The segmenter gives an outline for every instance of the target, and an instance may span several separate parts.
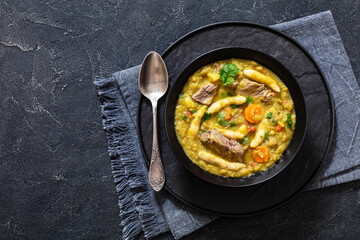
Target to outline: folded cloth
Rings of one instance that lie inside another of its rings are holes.
[[[294,38],[303,46],[307,49],[317,62],[324,74],[330,88],[334,101],[336,117],[334,139],[333,143],[327,158],[323,162],[316,176],[307,187],[307,189],[314,189],[324,187],[360,179],[360,135],[359,131],[360,111],[360,89],[354,74],[340,36],[330,11],[328,11],[292,21],[272,26],[274,28]]]
[[[143,236],[148,239],[170,230],[174,238],[178,239],[196,230],[217,218],[217,217],[199,212],[186,206],[165,191],[155,194],[147,182],[147,169],[141,152],[136,133],[136,118],[137,106],[140,95],[138,88],[137,81],[140,65],[113,74],[111,78],[97,78],[93,81],[97,87],[101,103],[101,109],[103,117],[103,125],[107,135],[112,167],[117,190],[121,221],[124,239],[132,239]],[[339,34],[335,25],[331,12],[327,11],[292,21],[275,25],[270,27],[281,31],[294,38],[308,50],[318,63],[324,73],[334,98],[336,115],[336,128],[334,140],[330,153],[307,189],[314,189],[360,179],[360,135],[358,131],[360,115],[360,91]]]

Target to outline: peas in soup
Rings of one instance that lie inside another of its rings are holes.
[[[180,143],[190,160],[205,170],[213,174],[225,177],[244,177],[249,176],[257,172],[264,171],[278,161],[290,142],[294,132],[296,119],[293,101],[287,87],[275,73],[254,61],[241,59],[229,59],[220,61],[204,66],[191,75],[179,96],[175,112],[175,126],[177,137]]]

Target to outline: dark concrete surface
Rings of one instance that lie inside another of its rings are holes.
[[[162,52],[179,37],[196,28],[214,22],[233,20],[247,21],[268,25],[282,22],[326,10],[332,11],[356,76],[360,80],[360,0],[332,1],[323,0],[307,1],[290,0],[254,1],[130,1],[115,0],[101,1],[61,1],[4,0],[0,2],[0,210],[0,239],[121,239],[116,192],[112,179],[105,135],[102,129],[98,98],[92,80],[95,75],[107,76],[116,71],[139,64],[147,52],[151,50]],[[273,211],[255,217],[232,219],[221,218],[185,238],[186,239],[358,239],[360,235],[360,181],[323,189],[301,193],[296,199]]]

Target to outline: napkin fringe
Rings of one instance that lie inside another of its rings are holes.
[[[140,152],[136,149],[137,143],[133,142],[130,128],[131,120],[127,113],[121,110],[127,106],[122,106],[123,102],[115,78],[98,78],[93,81],[98,88],[98,94],[102,103],[101,108],[103,118],[103,125],[108,137],[109,154],[112,158],[112,166],[115,177],[116,188],[119,195],[118,197],[120,209],[121,225],[123,228],[123,235],[124,239],[132,239],[144,231],[144,238],[152,238],[160,233],[168,231],[168,227],[166,221],[159,225],[158,214],[154,207],[152,197],[148,188],[148,183],[139,166],[139,161],[140,157],[133,157]],[[139,230],[139,224],[141,227]]]
[[[117,199],[119,199],[118,204],[120,208],[120,214],[121,220],[120,224],[122,227],[123,239],[133,239],[137,237],[142,230],[141,222],[138,220],[138,216],[136,213],[135,207],[132,201],[132,195],[130,191],[128,191],[129,187],[127,183],[125,175],[120,168],[117,167],[113,169],[114,176],[116,173],[115,182],[117,182],[116,189],[119,194]]]
[[[120,224],[122,228],[122,236],[124,240],[135,239],[141,232],[143,228],[139,219],[139,215],[133,203],[133,193],[132,193],[128,183],[128,177],[122,164],[120,155],[117,146],[119,142],[114,139],[111,133],[115,130],[114,120],[118,114],[112,109],[120,108],[115,104],[116,94],[113,88],[113,84],[111,84],[112,79],[99,78],[94,80],[94,82],[98,89],[98,94],[101,101],[101,110],[103,117],[103,127],[106,132],[108,141],[108,150],[111,160],[112,172],[114,176],[114,181],[116,185],[116,190],[118,194],[118,203],[120,210],[120,217],[121,219]]]
[[[160,234],[161,233],[169,231],[169,229],[167,223],[165,222],[161,224],[157,224],[155,223],[159,223],[158,218],[158,214],[154,211],[152,207],[148,207],[147,204],[142,204],[145,203],[152,203],[153,200],[148,192],[144,192],[144,194],[136,194],[135,197],[135,203],[137,206],[142,223],[143,221],[143,226],[145,233],[145,238],[151,238],[156,236]]]

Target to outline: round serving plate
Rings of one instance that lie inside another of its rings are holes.
[[[304,142],[293,160],[281,171],[277,175],[262,183],[243,187],[230,187],[217,185],[204,180],[194,175],[177,159],[170,146],[165,131],[165,102],[166,96],[159,101],[158,112],[159,145],[166,176],[166,182],[165,187],[170,193],[183,202],[195,208],[209,213],[226,216],[242,216],[259,213],[276,207],[290,199],[303,188],[315,174],[322,161],[326,157],[332,140],[334,129],[334,109],[331,95],[323,74],[311,55],[294,40],[280,32],[264,26],[254,24],[237,22],[226,22],[211,25],[198,29],[186,35],[177,41],[162,54],[169,73],[169,89],[173,86],[174,82],[187,66],[194,60],[208,52],[216,49],[233,47],[251,49],[261,52],[274,58],[286,68],[296,80],[300,87],[306,102],[308,124]],[[138,117],[138,133],[144,157],[148,162],[151,154],[152,136],[152,112],[150,103],[142,97],[139,102]],[[275,164],[271,169],[275,169],[282,164]],[[298,117],[302,112],[297,112]]]

